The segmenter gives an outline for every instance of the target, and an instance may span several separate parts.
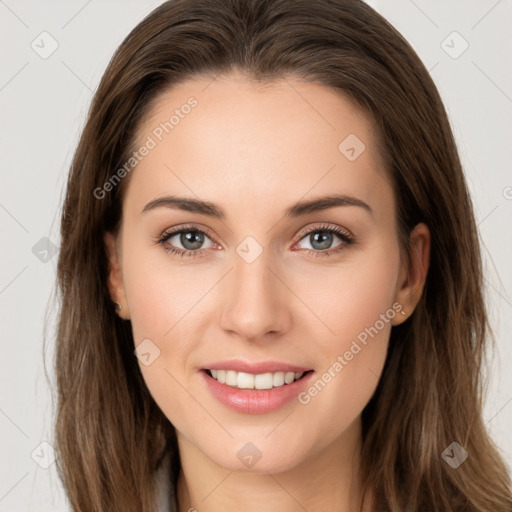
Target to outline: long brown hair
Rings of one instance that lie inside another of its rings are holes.
[[[96,92],[70,170],[61,222],[61,248],[58,265],[59,318],[56,351],[58,402],[55,431],[59,473],[74,512],[155,512],[155,472],[166,454],[170,454],[174,508],[176,504],[175,488],[180,465],[174,428],[153,400],[143,380],[133,350],[132,325],[116,316],[107,285],[107,259],[102,234],[107,230],[115,232],[120,220],[123,191],[130,176],[99,199],[95,194],[130,157],[139,125],[156,97],[171,86],[200,74],[214,76],[236,69],[261,82],[289,75],[336,88],[366,112],[379,130],[382,153],[396,194],[398,226],[402,248],[407,250],[408,233],[419,222],[426,222],[432,233],[430,266],[424,293],[414,313],[406,322],[392,329],[387,359],[377,390],[363,412],[362,478],[366,489],[374,489],[376,511],[474,511],[511,512],[512,506],[510,482],[506,466],[483,424],[481,369],[489,330],[484,301],[479,243],[473,210],[446,112],[431,77],[409,44],[385,19],[360,0],[174,0],[161,4],[130,32],[114,55]],[[467,451],[469,457],[455,470],[441,455],[455,441]]]

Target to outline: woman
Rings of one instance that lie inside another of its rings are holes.
[[[168,509],[175,511],[259,510],[414,511],[511,511],[512,501],[507,469],[485,428],[481,410],[480,369],[488,330],[482,290],[482,271],[472,206],[445,110],[431,78],[409,45],[376,11],[356,0],[173,0],[160,5],[129,34],[114,56],[97,90],[72,164],[62,218],[58,275],[61,304],[56,364],[59,397],[56,440],[61,476],[74,511],[155,511],[159,474],[169,483]]]

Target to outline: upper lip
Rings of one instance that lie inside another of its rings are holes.
[[[296,373],[301,372],[305,372],[312,369],[306,367],[278,361],[271,361],[251,362],[240,360],[226,360],[224,361],[216,361],[204,366],[203,370],[209,369],[230,370],[254,374],[258,374],[282,372],[292,372]]]

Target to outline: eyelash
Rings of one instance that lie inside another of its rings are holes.
[[[324,251],[308,249],[304,249],[310,255],[317,257],[325,257],[336,254],[345,249],[349,246],[355,244],[355,238],[346,231],[339,228],[326,225],[321,225],[300,233],[298,243],[306,236],[312,233],[319,232],[323,232],[332,233],[336,235],[344,242],[338,245],[335,249]],[[165,244],[173,236],[185,232],[197,232],[205,235],[211,238],[209,231],[199,227],[199,226],[191,224],[174,230],[164,232],[161,236],[156,238],[156,243],[161,244],[165,251],[182,257],[187,257],[194,258],[199,256],[205,250],[182,250]]]

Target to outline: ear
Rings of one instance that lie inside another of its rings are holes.
[[[395,316],[391,325],[398,325],[407,319],[412,313],[420,300],[426,280],[430,259],[430,254],[431,236],[427,225],[423,223],[418,223],[410,234],[410,263],[404,260],[402,263],[395,296],[395,301],[402,305],[401,314]]]
[[[110,232],[105,232],[104,239],[108,260],[108,284],[109,292],[113,302],[118,302],[121,306],[121,311],[116,307],[116,312],[122,319],[130,319],[129,312],[122,275],[121,259],[118,244],[118,238]]]

